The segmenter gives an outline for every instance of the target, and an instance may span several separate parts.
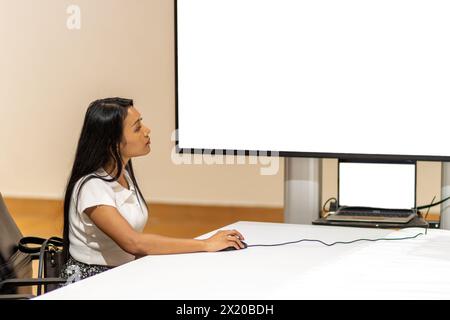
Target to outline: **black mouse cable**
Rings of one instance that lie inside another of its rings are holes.
[[[424,233],[419,233],[414,236],[398,238],[389,238],[367,239],[363,238],[350,241],[339,241],[332,243],[327,243],[323,241],[315,239],[303,239],[299,240],[275,244],[261,244],[247,245],[247,247],[266,247],[281,246],[285,245],[298,243],[303,242],[318,242],[326,246],[332,246],[338,244],[351,244],[356,242],[365,241],[371,242],[384,241],[390,241],[405,240],[412,239],[416,238],[421,235],[424,235]],[[435,206],[450,200],[450,196],[435,203],[434,202],[434,197],[430,204],[421,206],[414,207],[415,210],[428,209]],[[427,233],[428,227],[425,227],[425,236]],[[429,209],[427,213],[428,216]],[[328,199],[331,200],[333,199]]]
[[[424,235],[424,233],[419,233],[414,236],[398,238],[389,238],[367,239],[363,239],[365,238],[348,241],[339,241],[331,243],[327,243],[323,241],[314,239],[302,239],[300,240],[281,243],[275,244],[261,244],[247,245],[247,247],[266,247],[281,246],[285,245],[298,243],[303,242],[318,242],[326,246],[332,246],[338,244],[350,244],[361,241],[367,241],[371,242],[382,241],[388,241],[403,240],[414,239],[421,235]]]
[[[363,238],[350,241],[339,241],[332,243],[327,243],[323,241],[315,239],[303,239],[299,240],[275,244],[263,244],[247,245],[247,247],[266,247],[281,246],[285,245],[298,243],[303,242],[318,242],[326,246],[332,246],[338,244],[350,244],[362,241],[374,242],[381,241],[390,241],[403,240],[414,239],[421,235],[424,235],[424,233],[419,233],[414,236],[398,238],[389,238],[367,239]],[[450,196],[435,203],[434,204],[435,197],[429,205],[418,206],[412,209],[418,210],[423,209],[428,209],[425,217],[427,216],[430,208],[450,200]],[[335,198],[329,198],[322,208],[325,209],[325,206],[329,201],[337,199]],[[425,236],[427,233],[428,227],[425,227]]]

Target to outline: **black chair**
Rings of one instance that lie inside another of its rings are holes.
[[[43,272],[49,259],[54,259],[54,253],[58,251],[58,256],[62,256],[59,251],[53,250],[50,256],[48,249],[52,244],[63,245],[52,238],[47,241],[44,239],[28,237],[25,239],[11,216],[0,192],[0,300],[17,299],[28,299],[33,297],[31,286],[38,286],[38,295],[41,294],[43,287],[45,292],[51,291],[59,284],[67,282],[63,279],[54,277],[45,277],[46,272]],[[32,278],[32,260],[39,260],[39,274],[38,278]],[[32,248],[27,246],[27,242],[39,245]],[[62,264],[58,264],[54,266],[60,268]],[[36,241],[27,241],[31,239]],[[44,246],[41,245],[45,242]]]

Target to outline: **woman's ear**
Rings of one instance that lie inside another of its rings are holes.
[[[114,153],[112,148],[116,147],[116,151],[119,156],[122,157],[124,146],[123,144],[122,146],[122,141],[120,144],[113,146],[111,146],[109,150],[109,154],[110,158],[114,160],[115,161]],[[126,146],[126,143],[125,144]]]
[[[117,148],[117,152],[122,156],[124,154],[124,150],[127,145],[126,139],[124,138],[123,138]]]
[[[121,140],[120,139],[120,143],[119,145],[122,150],[125,146],[126,148],[127,142],[125,135],[126,134],[123,134]]]

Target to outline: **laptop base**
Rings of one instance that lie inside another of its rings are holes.
[[[417,216],[407,223],[396,223],[388,222],[390,223],[384,222],[382,223],[378,222],[342,221],[332,221],[325,218],[320,218],[312,222],[313,225],[342,226],[354,227],[377,228],[393,228],[397,229],[406,228],[416,227],[423,228],[429,228],[429,223],[422,218]]]

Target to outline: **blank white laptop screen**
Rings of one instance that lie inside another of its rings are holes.
[[[445,115],[450,105],[450,1],[434,0],[184,0],[177,0],[177,90],[178,148],[196,148],[234,150],[256,150],[313,153],[347,153],[354,154],[450,156],[450,143],[442,143],[449,131],[449,119]]]
[[[392,209],[410,209],[415,207],[415,182],[416,176],[414,164],[357,163],[345,162],[339,162],[339,206],[359,206]]]

